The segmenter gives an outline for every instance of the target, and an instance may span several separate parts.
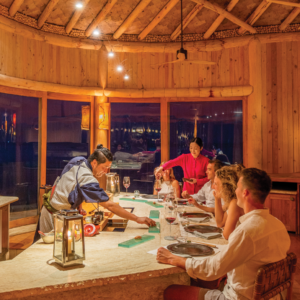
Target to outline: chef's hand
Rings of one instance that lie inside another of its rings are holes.
[[[188,192],[187,191],[183,191],[182,193],[182,197],[186,199],[190,198],[190,196]]]
[[[191,197],[188,199],[189,204],[191,204],[195,206],[196,206],[197,203],[195,199]]]
[[[84,216],[88,215],[87,214],[87,213],[84,209],[80,208],[82,209],[79,209],[79,214],[80,214]]]
[[[139,224],[145,224],[149,226],[149,227],[156,226],[156,222],[151,219],[147,217],[138,217],[136,221]]]
[[[171,252],[166,249],[162,247],[160,247],[157,252],[157,256],[156,258],[159,263],[167,264],[171,264],[172,259],[177,257],[171,253]]]

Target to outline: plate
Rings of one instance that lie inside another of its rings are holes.
[[[179,201],[178,199],[178,204],[181,205],[188,205],[188,200],[186,200],[180,199]]]
[[[213,249],[211,247],[203,245],[191,243],[184,243],[182,244],[172,244],[167,246],[167,249],[173,253],[176,254],[186,255],[195,256],[207,256],[211,255],[215,253]]]
[[[184,227],[185,231],[190,232],[188,233],[193,233],[195,231],[202,233],[222,233],[222,229],[217,227],[212,226],[198,225],[189,225]]]
[[[140,196],[144,199],[149,199],[153,200],[153,199],[157,200],[159,197],[159,199],[163,199],[164,197],[165,196],[161,194],[161,196],[160,194],[158,198],[157,199],[157,195],[153,195],[145,194]]]
[[[183,213],[182,216],[184,218],[208,218],[206,217],[211,218],[211,215],[204,213]]]

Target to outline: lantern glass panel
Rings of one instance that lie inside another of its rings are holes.
[[[83,232],[80,219],[76,219],[78,220],[69,220],[68,223],[68,236],[67,251],[66,256],[68,261],[70,261],[78,259],[83,258],[84,254],[83,255],[84,252],[82,240],[82,232]]]
[[[55,236],[54,255],[57,259],[62,260],[63,258],[63,220],[62,220],[57,217],[55,217]]]

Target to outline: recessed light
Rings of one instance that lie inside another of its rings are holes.
[[[109,57],[114,57],[114,54],[111,50],[108,54]]]
[[[79,2],[75,4],[76,8],[81,9],[79,8],[83,8],[83,4],[80,2]]]
[[[97,29],[96,28],[93,32],[93,35],[98,36],[100,35],[100,31]]]
[[[129,78],[130,77],[126,74],[124,77],[125,80],[128,80]]]
[[[224,115],[224,112],[221,113]]]
[[[214,115],[217,116],[217,114]]]
[[[117,71],[121,72],[123,69],[123,67],[121,66],[117,66]]]

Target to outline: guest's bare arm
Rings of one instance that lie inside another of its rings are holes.
[[[157,258],[156,258],[159,263],[168,264],[178,267],[182,268],[182,269],[186,270],[185,266],[186,258],[181,257],[173,255],[171,252],[162,247],[160,249],[159,247],[157,254]]]

